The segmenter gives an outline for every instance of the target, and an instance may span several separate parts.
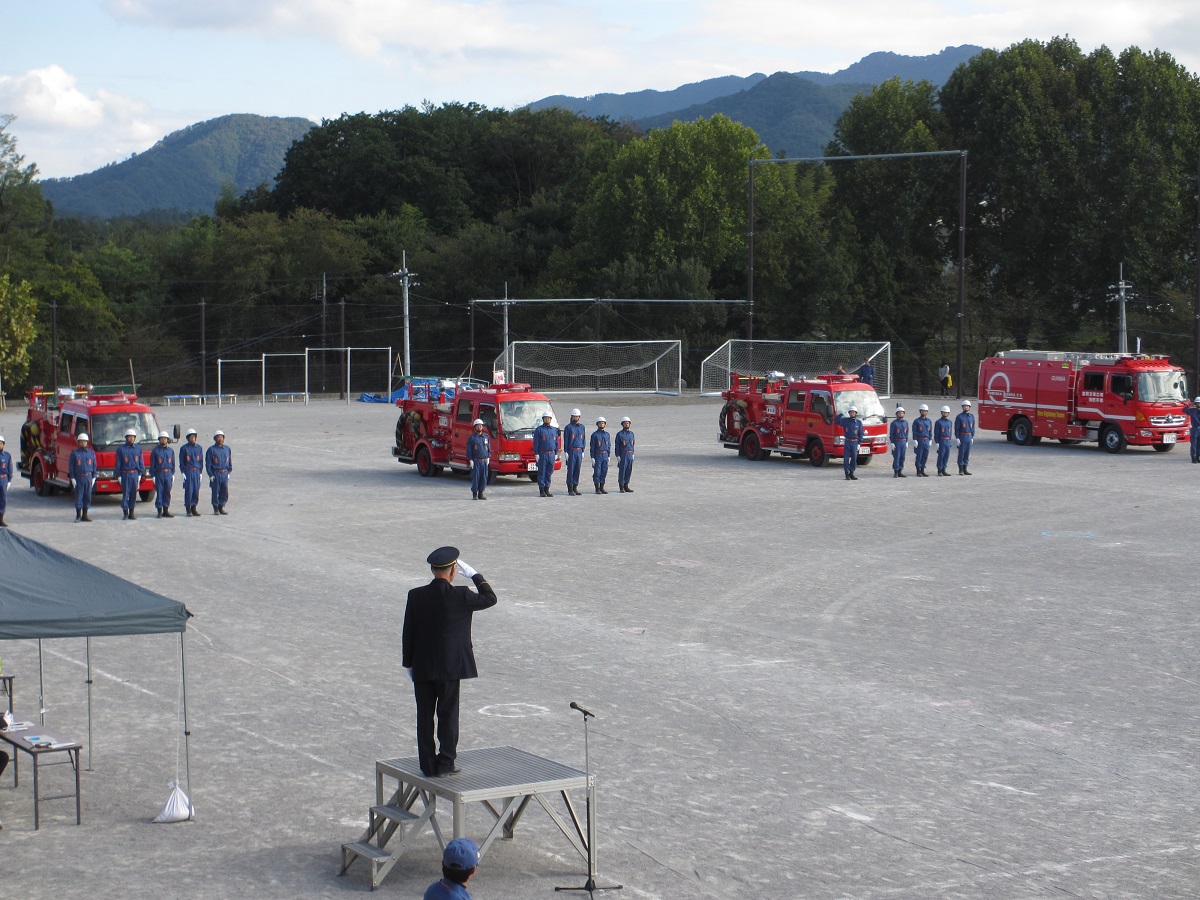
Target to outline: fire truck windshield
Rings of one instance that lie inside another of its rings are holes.
[[[159,428],[152,413],[146,412],[127,411],[91,415],[90,422],[92,444],[95,449],[114,446],[124,443],[125,431],[131,428],[137,432],[136,443],[141,444],[156,444]]]
[[[873,391],[846,390],[834,392],[834,402],[836,413],[844,416],[851,405],[855,406],[858,412],[858,418],[868,424],[880,423],[884,421],[885,413],[877,394]]]
[[[507,439],[528,439],[532,437],[533,430],[541,424],[543,415],[549,413],[552,417],[552,423],[557,428],[557,421],[553,417],[553,410],[548,400],[540,399],[502,401],[499,405],[501,427]]]
[[[1144,402],[1168,402],[1175,403],[1186,402],[1188,398],[1184,372],[1177,371],[1152,371],[1137,373],[1137,397]]]

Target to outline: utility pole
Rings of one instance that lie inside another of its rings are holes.
[[[326,274],[322,272],[321,299],[321,347],[324,352],[327,347],[327,289]],[[327,353],[321,352],[321,389],[324,394],[327,389]]]
[[[206,299],[202,297],[200,301],[200,390],[202,398],[208,394],[207,389],[206,340]]]
[[[58,363],[57,340],[57,299],[52,299],[52,341],[51,364],[51,390],[56,392],[58,385]]]
[[[1119,280],[1117,284],[1110,285],[1110,289],[1117,292],[1115,298],[1118,304],[1118,352],[1123,354],[1128,353],[1127,322],[1126,315],[1126,290],[1135,287],[1132,283],[1125,280],[1123,274],[1123,262],[1119,266]]]
[[[402,264],[400,269],[388,275],[389,278],[399,278],[402,288],[403,301],[404,363],[404,374],[407,378],[412,376],[410,345],[410,327],[409,294],[410,288],[421,284],[417,279],[417,273],[411,272],[407,269],[406,251],[402,251]]]
[[[346,399],[348,395],[346,383],[347,379],[346,363],[347,359],[345,332],[345,297],[343,296],[340,301],[340,318],[341,350],[339,354],[339,399]]]

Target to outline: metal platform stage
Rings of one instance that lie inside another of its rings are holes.
[[[369,827],[358,841],[342,844],[342,875],[359,856],[369,861],[372,868],[372,889],[378,886],[405,850],[413,844],[427,822],[443,849],[447,842],[438,815],[438,799],[452,811],[452,838],[465,837],[465,805],[480,802],[493,818],[493,825],[479,845],[481,860],[497,836],[513,839],[517,824],[532,800],[538,802],[583,858],[588,861],[587,835],[595,833],[595,778],[585,772],[509,746],[464,751],[457,756],[460,773],[433,778],[422,775],[417,756],[376,761],[376,804],[370,808]],[[585,791],[588,822],[584,830],[568,793],[571,789]],[[549,804],[553,794],[561,795],[569,823]],[[389,793],[388,786],[393,780],[397,786]]]

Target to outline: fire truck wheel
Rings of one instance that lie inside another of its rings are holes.
[[[762,448],[761,440],[756,432],[752,431],[748,431],[744,437],[742,445],[743,450],[743,454],[748,460],[757,461],[765,458]]]
[[[487,484],[491,485],[495,484],[497,477],[497,470],[489,467],[487,480]]]
[[[822,467],[826,462],[828,458],[826,451],[822,443],[819,439],[814,439],[808,445],[808,449],[809,461],[813,467]]]
[[[419,474],[423,477],[432,477],[438,475],[439,469],[433,465],[431,455],[427,446],[422,446],[417,449],[415,459],[415,463]]]
[[[138,493],[139,500],[144,503],[150,500],[153,496],[155,492],[152,490],[140,490]]]
[[[53,487],[46,481],[42,467],[40,462],[35,461],[32,468],[31,475],[31,483],[37,496],[47,496],[52,493]]]
[[[1158,443],[1153,445],[1154,450],[1157,452],[1169,452],[1177,445],[1173,443],[1169,444],[1165,443]]]
[[[1034,443],[1033,438],[1031,421],[1027,418],[1019,415],[1012,423],[1010,427],[1010,433],[1014,442],[1019,445],[1024,446],[1028,446]]]
[[[1119,427],[1112,425],[1107,425],[1102,430],[1100,436],[1100,446],[1107,452],[1115,454],[1120,452],[1126,447],[1126,440]]]
[[[871,455],[862,456],[860,455],[857,460],[857,464],[860,466],[864,466],[869,464],[872,459]]]
[[[538,478],[538,472],[531,472],[527,474],[528,480],[532,482],[536,482]]]

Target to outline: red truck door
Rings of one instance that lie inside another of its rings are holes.
[[[1111,373],[1108,378],[1108,388],[1104,396],[1104,408],[1105,418],[1115,421],[1133,421],[1135,417],[1133,409],[1134,385],[1133,375],[1126,373]]]
[[[86,430],[87,419],[83,416],[76,417],[75,413],[64,413],[60,419],[59,432],[56,442],[56,454],[54,464],[54,471],[51,477],[64,480],[69,479],[69,469],[70,455],[76,447],[75,435]],[[80,427],[76,427],[77,420]]]
[[[783,411],[783,439],[781,443],[802,448],[805,442],[807,431],[808,414],[805,410],[806,396],[806,390],[792,387],[788,393],[785,407]]]
[[[473,429],[472,424],[475,417],[471,398],[461,397],[456,400],[454,420],[452,427],[452,444],[450,454],[450,461],[464,462],[466,458],[466,442]]]

